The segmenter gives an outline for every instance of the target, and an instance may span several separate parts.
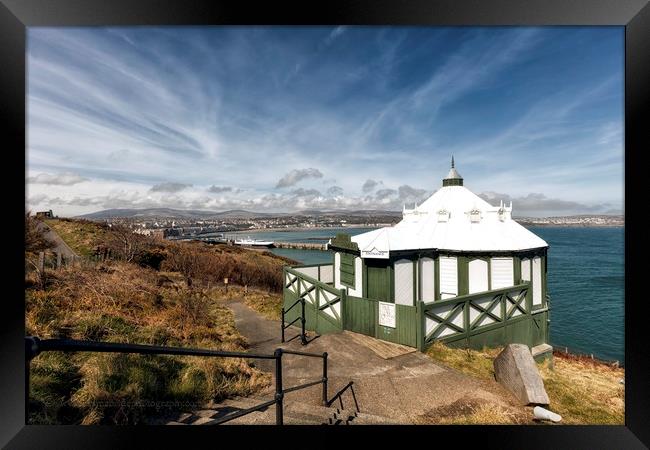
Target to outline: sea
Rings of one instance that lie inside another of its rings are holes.
[[[551,313],[550,344],[557,348],[575,353],[590,355],[603,360],[624,362],[624,227],[547,227],[528,227],[549,244],[548,257],[548,292],[550,296]],[[256,239],[289,242],[325,243],[339,231],[354,235],[375,229],[347,227],[293,231],[262,231],[242,233]],[[290,258],[305,264],[330,263],[333,255],[326,251],[275,248],[270,251],[276,254]]]

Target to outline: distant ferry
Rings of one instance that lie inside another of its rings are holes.
[[[234,243],[236,244],[234,245],[250,246],[263,247],[270,247],[274,246],[274,241],[255,240],[248,237],[244,239],[236,239]]]

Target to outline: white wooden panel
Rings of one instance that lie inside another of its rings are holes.
[[[413,306],[413,261],[402,259],[404,260],[399,260],[394,263],[395,291],[395,304]]]
[[[297,292],[297,287],[298,281],[293,281],[297,278],[295,276],[288,273],[287,272],[285,281],[285,285],[289,284],[288,290],[295,293]]]
[[[471,324],[481,313],[481,311],[475,308],[471,307],[470,306],[469,318]]]
[[[319,306],[321,306],[326,303],[335,299],[339,297],[338,296],[332,293],[322,290],[320,291],[319,302]]]
[[[362,266],[362,259],[359,257],[355,257],[355,289],[349,288],[348,291],[348,295],[362,297],[362,281],[363,283],[362,274],[363,273]]]
[[[426,316],[425,319],[426,333],[427,335],[440,323]]]
[[[303,267],[295,268],[297,271],[315,279],[318,280],[318,269],[317,265],[312,267]]]
[[[438,332],[435,336],[437,338],[446,337],[444,336],[451,335],[456,333],[458,332],[450,327],[443,327],[443,329]]]
[[[531,280],[530,259],[526,258],[521,260],[521,277],[522,281],[529,281]]]
[[[469,262],[469,294],[486,291],[488,291],[488,265],[487,261],[480,259],[476,259]]]
[[[420,299],[425,302],[430,302],[435,300],[435,261],[431,258],[422,258],[420,261]]]
[[[495,258],[497,257],[491,259],[491,289],[496,289],[513,286],[514,284],[514,277],[513,258]]]
[[[454,297],[458,295],[457,261],[456,257],[439,256],[440,284],[441,299]]]
[[[329,264],[331,265],[328,265],[320,266],[320,281],[324,282],[325,283],[333,283],[334,280],[333,275],[334,271],[333,270],[333,265]]]
[[[340,282],[340,261],[341,257],[339,252],[336,252],[334,256],[334,266],[333,270],[334,274],[334,284],[335,288],[340,289],[344,288],[343,287]]]
[[[485,315],[479,322],[479,323],[475,325],[478,327],[487,325],[497,322],[489,316]]]
[[[532,276],[533,302],[532,300],[533,305],[542,305],[542,266],[540,257],[535,257],[532,261]]]
[[[458,308],[451,323],[452,323],[457,326],[464,329],[464,323],[463,310],[462,308]]]
[[[339,317],[341,317],[340,306],[341,308],[341,302],[338,302],[332,306],[331,309],[334,309]]]
[[[336,317],[332,311],[330,307],[323,309],[322,312],[333,318],[337,318]]]
[[[487,297],[482,297],[478,299],[474,300],[472,300],[472,303],[476,304],[485,309],[493,299],[493,296],[485,296]]]

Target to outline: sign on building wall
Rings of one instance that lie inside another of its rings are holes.
[[[393,303],[378,302],[379,325],[394,328],[396,328],[396,319],[395,304]]]

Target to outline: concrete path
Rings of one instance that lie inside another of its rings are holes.
[[[40,222],[36,225],[38,229],[43,231],[44,236],[48,239],[54,242],[57,245],[51,249],[53,252],[61,254],[63,258],[70,259],[78,256],[67,244],[59,235],[46,224],[44,222]]]
[[[303,347],[297,338],[282,345],[280,341],[280,323],[265,318],[239,301],[231,301],[228,306],[234,311],[236,325],[241,333],[248,339],[252,351],[270,353],[278,347],[312,353],[328,352],[329,398],[350,381],[354,381],[354,390],[362,412],[391,418],[406,424],[415,422],[417,417],[442,407],[467,404],[488,403],[501,406],[509,410],[520,410],[512,396],[497,383],[477,379],[436,363],[430,358],[419,352],[410,353],[385,360],[359,341],[350,337],[347,333],[338,333],[319,336]],[[284,355],[283,360],[284,388],[316,380],[322,376],[322,361],[317,359],[291,355]],[[321,396],[321,384],[316,386],[286,394],[286,399],[319,405]],[[349,408],[353,406],[352,394],[348,391],[343,395],[344,407]],[[256,364],[263,370],[272,371],[273,361],[265,361]],[[287,330],[287,339],[298,333],[298,329]],[[272,388],[263,394],[271,394]]]

